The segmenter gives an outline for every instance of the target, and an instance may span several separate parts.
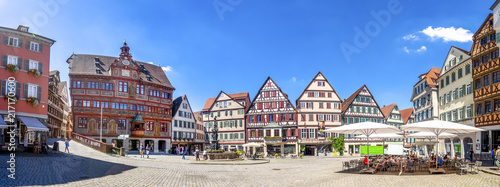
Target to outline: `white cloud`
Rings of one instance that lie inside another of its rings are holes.
[[[170,66],[165,66],[167,67],[162,67],[162,70],[166,72],[168,72],[172,71],[172,67]]]
[[[427,49],[427,47],[426,46],[422,46],[418,49],[410,49],[405,46],[403,49],[404,52],[409,53],[413,52],[422,53],[426,51]]]
[[[413,40],[414,41],[419,40],[419,37],[417,35],[413,34],[410,34],[403,37],[404,40]]]
[[[152,62],[148,62],[146,63],[153,64],[153,62]]]
[[[427,50],[426,46],[421,46],[421,48],[416,50],[418,52],[425,52]]]
[[[461,42],[468,42],[472,40],[473,33],[470,32],[470,30],[464,29],[460,27],[461,28],[449,27],[450,28],[438,27],[434,28],[430,25],[429,27],[421,31],[420,32],[428,36],[433,40],[439,39],[441,38],[446,42],[452,41]]]
[[[296,78],[294,77],[293,76],[291,80],[293,81],[291,82],[296,82]]]

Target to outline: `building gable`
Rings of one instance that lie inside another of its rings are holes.
[[[317,72],[319,73],[315,76],[304,90],[297,100],[297,103],[296,103],[298,106],[298,101],[307,98],[307,93],[310,91],[318,91],[333,92],[332,95],[333,100],[336,101],[341,101],[340,97],[338,95],[335,90],[331,85],[324,75],[320,72]]]

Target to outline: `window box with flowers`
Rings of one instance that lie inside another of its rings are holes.
[[[36,107],[39,103],[38,99],[34,97],[28,97],[27,100],[27,102],[31,103],[33,106],[34,107]]]
[[[39,77],[41,74],[41,72],[36,69],[29,69],[28,73],[34,73],[32,74],[36,77]]]
[[[12,64],[8,64],[6,68],[11,72],[14,72],[15,73],[19,71],[19,69],[16,65]]]
[[[12,96],[8,94],[6,94],[5,97],[5,99],[9,100],[6,102],[17,102],[18,99],[17,96]]]

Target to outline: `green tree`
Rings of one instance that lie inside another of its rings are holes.
[[[343,156],[344,148],[344,135],[340,136],[342,137],[336,137],[338,138],[332,137],[328,138],[332,141],[332,149],[333,149],[339,152],[341,156]]]

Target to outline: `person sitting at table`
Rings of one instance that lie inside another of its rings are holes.
[[[443,159],[442,158],[438,156],[438,160],[437,158],[438,162],[437,160],[438,166],[442,166],[443,164]]]
[[[383,162],[383,158],[379,155],[378,155],[376,160],[377,162],[378,163],[379,163]]]
[[[387,158],[384,159],[380,162],[377,163],[373,165],[374,167],[374,168],[378,170],[379,168],[383,170],[385,167],[387,163]]]
[[[414,167],[413,166],[413,160],[409,157],[408,156],[405,162],[404,172],[407,172],[408,168]]]
[[[397,160],[396,162],[396,157],[394,156],[393,155],[390,159],[390,161],[391,165],[396,166],[397,166],[399,172],[400,168],[399,170],[400,166],[400,164]]]
[[[372,166],[373,164],[369,161],[367,156],[365,156],[364,161],[365,165]]]

